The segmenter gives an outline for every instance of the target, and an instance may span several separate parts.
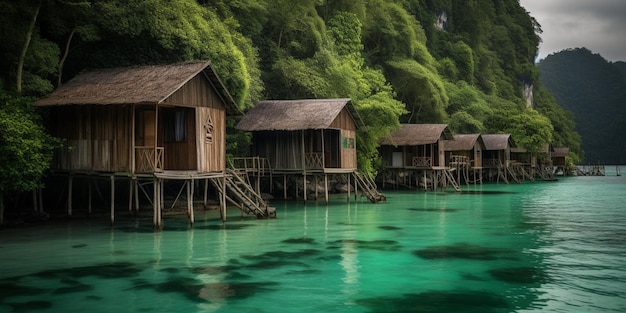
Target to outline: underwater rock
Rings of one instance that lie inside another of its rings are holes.
[[[494,248],[464,243],[458,243],[453,245],[433,246],[418,250],[415,250],[413,253],[418,256],[425,259],[459,259],[482,260],[510,259],[507,255],[511,253],[511,250],[498,248]]]
[[[431,291],[415,294],[405,294],[394,297],[389,296],[361,299],[357,300],[356,303],[369,308],[371,312],[403,313],[406,312],[452,312],[475,313],[487,313],[504,312],[510,306],[505,297],[502,297],[492,293],[481,291],[462,291],[452,290],[450,291]]]
[[[493,269],[488,271],[493,277],[504,282],[524,284],[543,283],[547,282],[547,276],[544,271],[538,268],[532,267],[512,267],[514,268],[509,268]]]

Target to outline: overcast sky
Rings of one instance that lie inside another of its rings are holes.
[[[539,50],[539,58],[543,59],[548,55],[569,48],[586,47],[594,53],[598,53],[609,61],[626,61],[626,0],[520,0],[520,4],[539,22],[543,31],[540,35],[542,39]]]

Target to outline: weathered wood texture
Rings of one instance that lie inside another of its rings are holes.
[[[106,172],[129,171],[131,166],[130,157],[130,146],[132,133],[130,119],[130,106],[85,106],[74,105],[58,107],[50,113],[51,131],[53,136],[65,139],[62,147],[56,150],[51,167],[56,170],[81,171],[102,171]]]

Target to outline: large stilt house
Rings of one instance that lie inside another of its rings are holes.
[[[198,62],[171,65],[118,68],[89,71],[81,73],[46,98],[38,101],[34,105],[50,108],[50,130],[53,135],[64,139],[64,147],[55,154],[51,170],[58,171],[151,173],[173,170],[179,171],[183,170],[201,173],[223,172],[225,168],[225,125],[226,115],[241,114],[236,105],[209,62]]]
[[[227,115],[242,115],[240,111],[209,61],[189,63],[94,70],[82,72],[47,97],[36,102],[36,106],[49,108],[51,134],[64,140],[63,147],[56,151],[51,168],[53,172],[70,175],[70,189],[72,175],[110,176],[112,185],[115,178],[130,178],[132,183],[139,179],[154,179],[154,186],[155,224],[160,225],[160,211],[162,204],[162,179],[196,179],[224,177],[226,166],[225,124]],[[71,215],[71,191],[68,209]],[[111,217],[113,221],[113,203]],[[222,183],[221,191],[225,190]]]

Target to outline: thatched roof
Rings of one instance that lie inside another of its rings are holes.
[[[447,124],[401,124],[401,128],[392,132],[391,137],[381,140],[380,144],[383,145],[410,146],[436,143],[441,138],[448,140],[453,139],[453,136]]]
[[[517,147],[510,134],[483,134],[481,136],[485,145],[485,150],[504,150],[510,148]]]
[[[566,157],[569,153],[570,149],[567,147],[556,147],[552,149],[554,150],[553,151],[551,155],[553,157]]]
[[[481,148],[484,149],[484,144],[482,138],[480,134],[455,134],[453,140],[442,140],[444,151],[468,151],[474,148],[474,145],[478,142]]]
[[[356,124],[357,128],[363,128],[364,125],[359,115],[352,104],[350,99],[346,98],[340,99],[311,99],[289,100],[268,100],[257,103],[254,107],[249,110],[238,124],[237,128],[241,130],[248,131],[282,130],[289,131],[311,129],[327,129],[345,107],[352,117]]]
[[[229,92],[223,84],[209,61],[200,62],[119,68],[92,70],[82,72],[46,97],[35,102],[35,106],[84,105],[113,105],[136,104],[154,104],[161,103],[197,75],[202,73],[214,87],[226,105],[230,113],[237,114],[241,113]]]

